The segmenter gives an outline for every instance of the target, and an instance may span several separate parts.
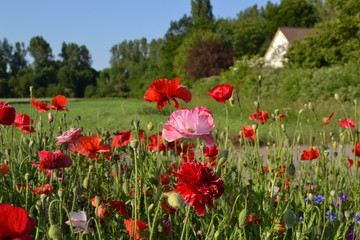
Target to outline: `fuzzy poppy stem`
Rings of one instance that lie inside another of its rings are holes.
[[[151,227],[151,230],[149,239],[151,240],[153,239],[153,235],[155,231],[155,226],[157,217],[160,209],[161,203],[163,196],[163,194],[161,194],[160,198],[159,198],[155,213]]]
[[[187,208],[186,211],[185,221],[183,226],[180,240],[187,239],[189,238],[184,238],[185,232],[185,231],[188,227],[189,218],[190,212],[190,205],[187,205],[186,208]]]
[[[136,239],[136,235],[135,232],[137,228],[137,223],[138,215],[137,217],[138,206],[137,201],[138,203],[138,170],[137,153],[135,146],[133,149],[134,157],[134,161],[135,175],[134,173],[135,179],[135,187],[134,204],[134,220],[135,218],[134,225],[134,239]]]

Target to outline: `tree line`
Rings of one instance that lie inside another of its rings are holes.
[[[340,63],[359,61],[360,3],[356,0],[282,0],[279,5],[269,2],[263,7],[253,6],[239,12],[235,18],[214,18],[210,0],[191,0],[191,13],[171,23],[163,38],[149,40],[145,38],[120,42],[111,48],[110,67],[99,71],[92,68],[91,54],[85,45],[80,46],[75,43],[63,43],[58,60],[54,57],[50,44],[41,36],[34,36],[27,47],[22,43],[9,43],[7,39],[0,40],[0,97],[29,97],[29,86],[34,86],[34,93],[38,98],[61,94],[71,97],[134,97],[141,96],[150,83],[156,79],[180,77],[189,84],[197,79],[216,75],[232,66],[234,60],[249,56],[263,56],[279,26],[296,27],[310,27],[315,29],[309,38],[292,46],[287,56],[289,58],[288,65],[302,67],[320,67]],[[30,64],[25,60],[28,53],[34,59]]]

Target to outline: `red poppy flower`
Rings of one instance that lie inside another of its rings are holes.
[[[54,187],[53,188],[50,184],[46,184],[42,186],[34,190],[33,189],[34,194],[40,195],[42,194],[49,195],[51,193],[55,192]]]
[[[2,164],[0,164],[0,177],[6,175],[8,173],[9,169],[8,164],[4,163]]]
[[[15,120],[16,114],[15,108],[10,105],[9,104],[4,102],[0,102],[0,125],[4,125],[8,126],[13,124]]]
[[[76,144],[76,151],[80,154],[90,158],[90,159],[94,160],[98,158],[98,154],[102,152],[110,152],[111,148],[109,144],[100,145],[102,144],[100,144],[102,140],[95,134],[91,135],[93,136],[82,136],[77,139]]]
[[[212,89],[209,93],[208,96],[209,96],[213,98],[218,102],[221,103],[223,103],[231,97],[232,95],[233,87],[235,86],[228,84],[220,84]]]
[[[65,96],[61,95],[57,95],[57,96],[53,98],[50,102],[52,106],[49,106],[49,108],[59,111],[69,111],[65,106],[68,102],[68,101]]]
[[[203,154],[205,157],[209,157],[209,162],[211,167],[216,167],[217,165],[215,161],[216,161],[216,156],[217,156],[219,151],[218,150],[216,145],[210,145],[212,146],[205,145],[203,149]]]
[[[152,151],[166,151],[168,148],[164,143],[162,139],[162,134],[161,132],[155,135],[151,135],[153,136],[148,137],[150,144],[147,145],[148,149]]]
[[[332,112],[330,116],[325,120],[323,124],[324,126],[328,125],[330,121],[334,115],[335,112]]]
[[[210,208],[214,208],[212,200],[217,199],[224,193],[223,181],[219,178],[212,171],[208,166],[208,163],[197,163],[193,161],[183,163],[176,173],[172,173],[180,182],[175,184],[178,188],[172,191],[180,194],[183,198],[186,203],[191,205],[199,216],[203,216],[205,213],[205,205],[207,204]]]
[[[116,211],[120,213],[120,214],[124,216],[127,215],[126,205],[124,201],[111,201],[110,204],[110,208],[111,208]]]
[[[55,137],[57,140],[56,145],[59,145],[65,143],[75,143],[77,139],[81,136],[81,128],[75,129],[77,128],[70,128],[70,130],[66,131],[61,134],[60,134]]]
[[[255,140],[254,129],[251,127],[253,126],[245,125],[243,127],[242,125],[242,130],[243,134],[241,135],[237,135],[238,138],[245,137],[250,139],[254,141]]]
[[[170,214],[175,214],[176,210],[176,209],[171,208],[164,200],[162,203],[162,207],[164,210]]]
[[[124,131],[122,132],[117,132],[115,138],[112,143],[112,146],[117,147],[127,146],[130,142],[132,139],[132,135],[131,131]]]
[[[177,108],[179,107],[177,100],[175,98],[181,99],[187,103],[191,101],[192,95],[190,91],[184,86],[179,84],[181,78],[176,78],[172,80],[164,79],[160,79],[153,82],[145,93],[144,98],[148,102],[158,101],[157,107],[160,111],[170,100],[174,101],[174,107]]]
[[[37,109],[39,113],[40,112],[45,112],[49,110],[50,110],[50,109],[47,103],[46,102],[36,101],[35,97],[34,99],[33,97],[30,101],[33,107]]]
[[[261,223],[261,219],[255,216],[255,214],[248,214],[246,221],[246,223],[250,225],[255,224],[259,224]]]
[[[160,187],[161,186],[170,184],[171,180],[169,176],[170,175],[164,174],[160,174],[158,178],[159,182]]]
[[[351,159],[349,159],[347,160],[348,166],[348,168],[352,167],[354,163],[355,162]],[[360,161],[358,161],[358,168],[360,168]]]
[[[249,115],[249,120],[253,120],[257,121],[262,124],[264,124],[269,118],[267,111],[259,111],[257,108],[252,115],[251,113],[250,117]]]
[[[29,116],[25,114],[19,114],[21,113],[17,114],[16,115],[14,123],[14,126],[23,132],[23,133],[28,134],[35,132],[35,129],[31,126],[34,122]]]
[[[39,167],[39,171],[46,170],[50,170],[69,167],[72,165],[72,160],[68,155],[64,154],[61,150],[58,150],[54,152],[42,151],[38,152],[40,158],[40,162],[39,163],[31,162],[29,163],[35,166]]]
[[[141,239],[143,237],[137,232],[145,232],[145,231],[148,226],[148,224],[147,223],[140,220],[132,219],[124,219],[124,223],[126,227],[126,230],[128,234],[131,238]],[[136,223],[136,232],[135,229],[135,221]]]
[[[354,147],[353,152],[355,152],[355,155],[359,157],[360,157],[360,144],[357,142],[356,141],[355,148]]]
[[[339,125],[344,128],[350,128],[351,130],[355,130],[354,129],[356,125],[356,123],[353,119],[347,118],[348,119],[344,119],[339,122]]]
[[[15,239],[22,240],[20,239],[27,240],[32,239],[29,233],[33,231],[35,226],[35,222],[32,218],[28,216],[28,212],[24,209],[19,207],[14,207],[9,204],[5,203],[0,203],[0,239]]]
[[[319,153],[317,149],[310,149],[308,150],[304,150],[302,155],[301,156],[301,160],[311,160],[319,157]]]

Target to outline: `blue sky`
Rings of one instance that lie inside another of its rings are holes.
[[[110,51],[111,47],[125,40],[132,40],[144,37],[149,40],[163,37],[169,27],[171,21],[178,20],[185,14],[190,15],[191,5],[191,0],[126,0],[63,0],[59,1],[41,0],[30,1],[26,0],[6,0],[1,2],[0,27],[0,39],[7,38],[11,45],[18,41],[24,42],[27,47],[31,38],[35,36],[42,36],[50,45],[57,60],[63,42],[86,45],[92,56],[93,63],[92,67],[99,70],[109,67]],[[240,11],[255,4],[262,6],[266,6],[267,0],[212,0],[213,13],[216,18],[235,18]],[[274,3],[279,3],[281,0],[270,0]]]

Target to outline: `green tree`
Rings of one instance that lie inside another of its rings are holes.
[[[1,41],[0,39],[0,78],[6,78],[8,75],[8,68],[11,60],[12,54],[12,46],[11,46],[6,38],[5,38]]]
[[[81,70],[90,69],[91,67],[92,62],[91,58],[90,53],[86,47],[85,45],[79,46],[75,43],[71,43],[67,44],[68,43],[63,42],[61,52],[59,55],[62,59],[63,60],[63,64],[68,66],[76,70]]]
[[[210,21],[214,19],[214,17],[212,11],[212,6],[210,2],[210,0],[191,0],[191,10],[192,20],[194,24],[202,24]]]
[[[27,65],[26,57],[27,51],[25,47],[24,43],[16,42],[15,45],[14,51],[11,57],[10,62],[10,67],[11,73],[14,77],[18,72],[19,70],[23,70],[26,69]]]
[[[37,37],[33,37],[30,41],[30,44],[28,49],[30,54],[34,59],[35,66],[36,65],[41,66],[41,67],[50,65],[52,60],[53,60],[52,50],[49,44],[45,41],[43,37],[39,36],[35,36]]]

